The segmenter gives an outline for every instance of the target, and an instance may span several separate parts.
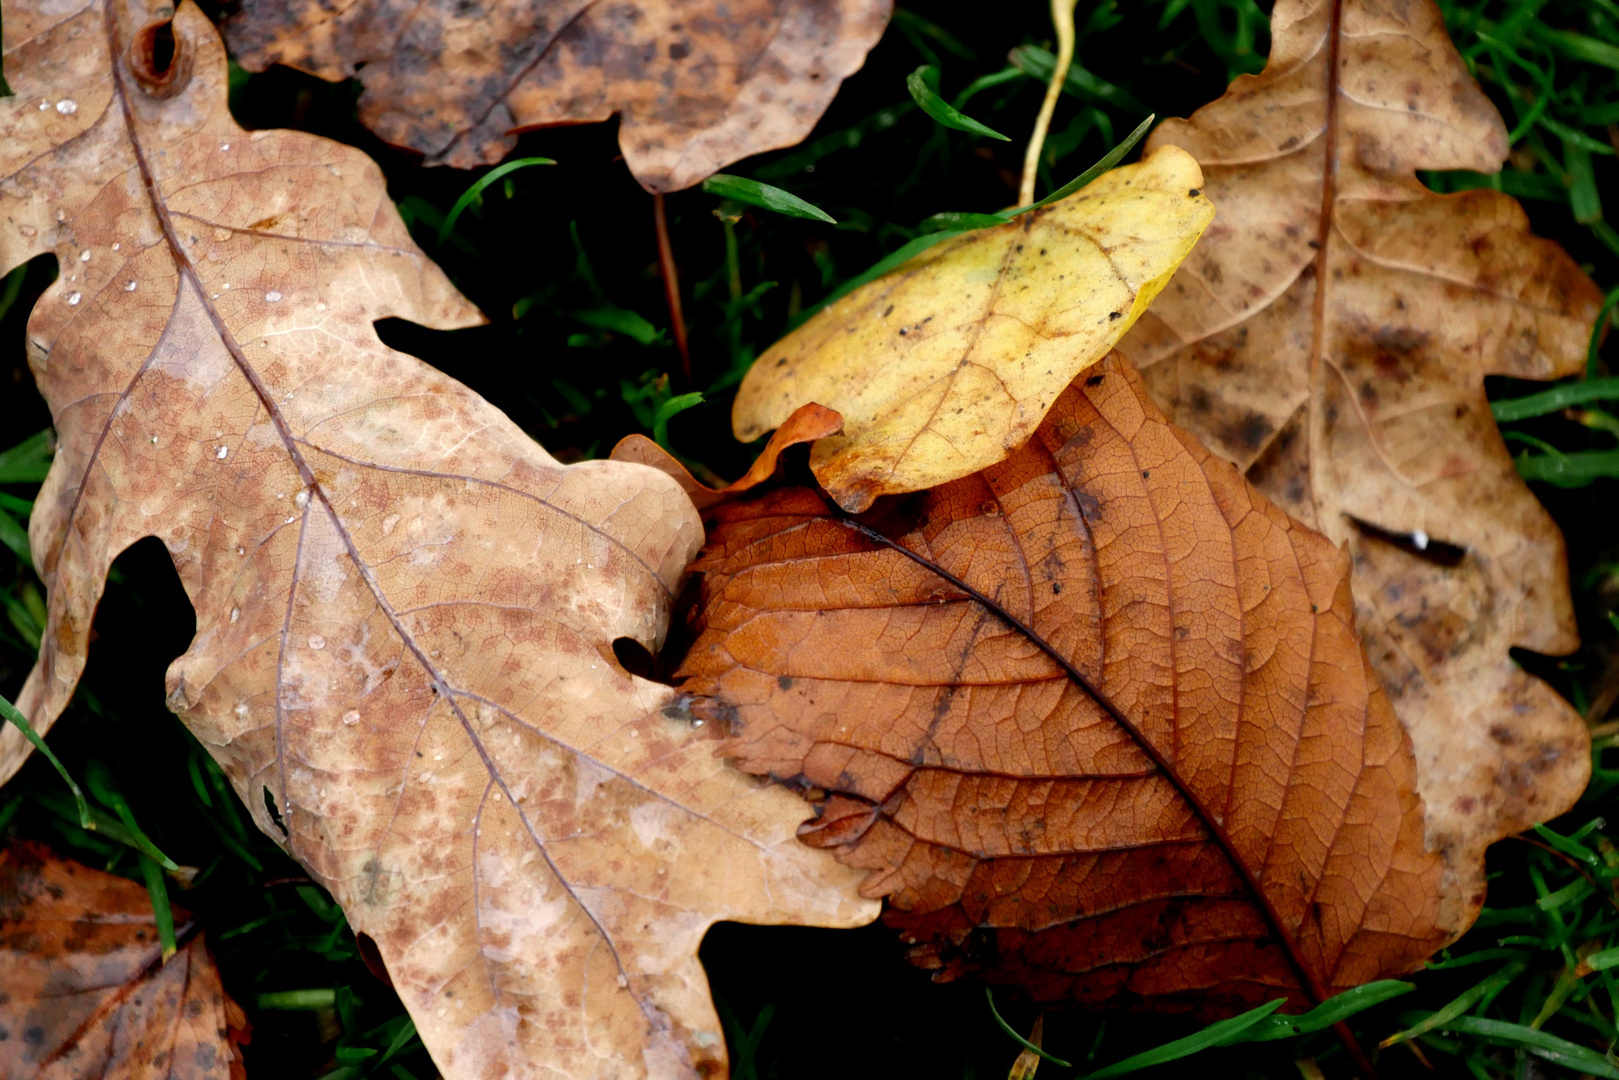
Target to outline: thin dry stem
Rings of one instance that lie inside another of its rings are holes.
[[[660,275],[662,279],[675,343],[681,360],[682,372],[688,385],[693,383],[693,374],[680,294],[678,271],[667,226],[664,197],[662,193],[653,193],[654,219],[658,250]]]
[[[1052,0],[1052,15],[1057,37],[1056,64],[1026,151],[1018,201],[1018,206],[1033,203],[1040,156],[1053,114],[1072,61],[1075,45],[1074,11],[1078,0]]]

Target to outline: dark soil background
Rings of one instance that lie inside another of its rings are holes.
[[[631,179],[618,152],[615,123],[526,134],[513,157],[547,156],[557,165],[524,169],[491,186],[441,247],[436,226],[475,175],[420,167],[414,157],[380,143],[354,121],[355,85],[332,85],[282,68],[236,80],[230,106],[244,127],[296,127],[361,147],[378,160],[419,241],[490,318],[489,326],[446,334],[393,320],[378,326],[383,338],[482,392],[563,461],[604,455],[622,435],[650,431],[651,411],[668,396],[701,389],[708,399],[669,422],[670,445],[723,477],[739,475],[756,451],[730,438],[730,394],[747,363],[784,332],[792,316],[911,237],[921,220],[939,211],[999,209],[1013,202],[1027,134],[1044,88],[1023,77],[977,94],[964,111],[1014,138],[1006,144],[940,128],[909,100],[904,77],[923,62],[939,65],[947,99],[978,77],[1004,69],[1013,46],[1051,44],[1047,5],[1024,0],[996,5],[907,5],[804,145],[736,163],[729,171],[787,188],[835,216],[837,227],[736,207],[736,264],[729,266],[720,199],[693,189],[667,198],[691,341],[692,379],[682,375],[657,270],[651,198]],[[161,545],[148,539],[123,555],[101,607],[83,690],[49,739],[75,776],[96,759],[107,765],[146,830],[178,863],[202,869],[190,889],[171,882],[171,898],[201,918],[231,994],[246,1007],[254,1026],[246,1064],[250,1079],[434,1075],[417,1042],[390,1057],[378,1052],[408,1034],[397,998],[365,968],[336,906],[246,820],[195,743],[163,705],[163,672],[194,634],[193,615]],[[847,931],[718,925],[701,952],[729,1035],[737,1077],[1003,1077],[1019,1049],[991,1020],[980,984],[937,985],[906,963],[894,933],[879,926]],[[1149,0],[1081,6],[1079,61],[1116,91],[1062,101],[1054,125],[1045,191],[1083,171],[1146,115],[1183,116],[1222,93],[1231,77],[1263,66],[1268,5],[1246,0]],[[1619,527],[1614,479],[1575,489],[1536,486],[1566,531],[1586,648],[1570,659],[1522,658],[1583,708],[1612,676]],[[0,826],[140,880],[131,853],[74,826],[57,776],[37,757],[0,796]],[[11,445],[50,423],[23,358],[23,327],[34,298],[56,275],[53,257],[33,262],[0,324],[0,445]],[[1106,1062],[1196,1028],[1188,1019],[1049,1015],[1046,1046],[1068,1060]],[[1517,11],[1614,42],[1619,9],[1606,0],[1530,4],[1474,0],[1447,5],[1460,41],[1479,15],[1501,22]],[[1236,1049],[1168,1068],[1214,1068],[1221,1075],[1296,1076],[1302,1055],[1343,1076],[1343,1054],[1330,1037]],[[23,563],[0,551],[10,625],[0,622],[0,693],[13,698],[33,660],[25,614],[37,606],[38,586]],[[1607,290],[1619,284],[1619,255],[1562,200],[1528,202],[1536,230],[1563,243]],[[1358,1020],[1370,1043],[1399,1028],[1401,1010],[1436,1008],[1487,971],[1473,968],[1420,975],[1418,992]],[[1553,1075],[1558,1067],[1478,1043],[1447,1057],[1438,1043],[1427,1050],[1439,1075]],[[1526,844],[1498,848],[1492,908],[1527,904],[1538,894]],[[1520,428],[1567,450],[1611,447],[1614,435],[1555,415]],[[1558,976],[1566,934],[1506,1001],[1531,1018]],[[1555,77],[1585,102],[1613,98],[1613,69],[1564,61]],[[649,342],[583,322],[579,314],[609,307],[636,313],[661,332]],[[1384,1076],[1430,1075],[1415,1055],[1397,1048],[1382,1055]],[[334,990],[312,1009],[277,1008],[279,991]],[[1524,110],[1510,75],[1486,83],[1510,117]],[[1583,1022],[1548,1029],[1605,1049],[1609,1037]],[[1598,189],[1619,196],[1614,157],[1594,156]],[[1607,778],[1591,802],[1561,825],[1572,831],[1606,808]],[[1484,927],[1452,952],[1493,945],[1505,931]],[[1008,997],[1001,1011],[1024,1032],[1034,1013]],[[1496,397],[1533,388],[1495,385]],[[1520,170],[1547,172],[1530,155]],[[27,499],[26,484],[0,488]]]

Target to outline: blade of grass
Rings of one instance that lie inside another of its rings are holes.
[[[1226,1040],[1221,1045],[1278,1040],[1325,1030],[1367,1009],[1415,990],[1415,984],[1397,980],[1381,980],[1357,987],[1334,996],[1301,1015],[1273,1014]]]
[[[45,429],[0,453],[0,483],[38,483],[43,481],[49,469],[53,455],[51,429]]]
[[[138,856],[143,876],[152,905],[162,951],[162,957],[165,962],[177,952],[177,945],[172,910],[162,869],[157,862],[141,851]]]
[[[830,224],[837,224],[836,220],[818,207],[780,188],[751,179],[717,172],[703,182],[702,188],[704,192],[797,218],[821,221]]]
[[[441,247],[454,231],[455,225],[462,213],[480,199],[484,190],[495,182],[518,170],[532,166],[557,164],[554,160],[541,157],[529,157],[515,160],[501,164],[472,183],[456,201],[438,229],[434,246]]]
[[[999,1013],[994,1003],[992,987],[985,986],[986,998],[992,1017],[1001,1029],[1024,1048],[1062,1068],[1072,1068],[1071,1064],[1050,1054],[1017,1032]]]
[[[178,869],[177,865],[151,842],[139,826],[128,803],[105,764],[98,760],[91,760],[86,769],[86,780],[91,792],[97,799],[112,810],[134,840],[134,845],[140,852],[153,859],[165,869],[173,871]]]
[[[1385,1039],[1378,1044],[1383,1049],[1437,1029],[1444,1029],[1456,1018],[1466,1012],[1482,999],[1497,992],[1519,976],[1527,967],[1526,961],[1514,961],[1507,964],[1459,995],[1442,1008],[1428,1015],[1407,1029]]]
[[[1193,1034],[1132,1056],[1114,1064],[1086,1074],[1084,1080],[1102,1080],[1107,1077],[1122,1075],[1183,1058],[1212,1047],[1224,1045],[1246,1030],[1264,1021],[1286,1001],[1280,998],[1232,1018],[1212,1024]]]
[[[923,112],[945,127],[1010,142],[1009,137],[966,115],[944,100],[938,92],[939,70],[931,65],[923,65],[907,76],[907,88],[911,96]]]
[[[1491,404],[1492,415],[1499,422],[1519,421],[1557,412],[1569,407],[1602,399],[1619,399],[1619,377],[1589,378],[1556,386],[1544,391],[1522,397],[1497,401]],[[1619,291],[1615,292],[1614,297],[1619,298]]]
[[[1474,1035],[1487,1041],[1524,1050],[1541,1058],[1590,1075],[1619,1080],[1619,1067],[1598,1051],[1568,1041],[1553,1035],[1518,1024],[1474,1016],[1459,1016],[1447,1022],[1445,1030],[1456,1033]]]
[[[97,828],[89,806],[80,787],[73,779],[65,767],[34,729],[25,716],[7,699],[0,697],[0,719],[10,722],[20,730],[23,735],[52,765],[71,791],[77,806],[80,827],[92,831]]]
[[[1600,479],[1619,478],[1619,450],[1585,451],[1554,455],[1549,454],[1518,457],[1515,461],[1519,475],[1528,481],[1541,481],[1567,488],[1584,487]]]

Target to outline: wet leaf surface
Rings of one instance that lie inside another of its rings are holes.
[[[224,45],[195,6],[153,11],[91,3],[6,5],[4,73],[17,95],[0,103],[0,269],[53,253],[62,269],[28,323],[29,360],[52,414],[60,446],[32,516],[32,553],[49,593],[45,642],[17,705],[42,732],[66,706],[84,666],[93,615],[112,558],[149,534],[165,543],[196,612],[197,637],[167,672],[168,703],[219,762],[256,821],[340,901],[353,929],[370,937],[439,1068],[452,1080],[502,1076],[688,1077],[723,1070],[725,1049],[695,951],[715,920],[852,925],[875,912],[851,893],[855,875],[792,839],[799,803],[714,759],[715,734],[679,709],[673,690],[626,674],[614,657],[619,638],[655,652],[701,528],[692,504],[667,475],[633,464],[597,461],[564,468],[472,391],[378,341],[372,322],[394,316],[438,327],[466,326],[480,317],[408,238],[375,165],[358,151],[299,132],[240,130],[227,113]],[[28,748],[10,728],[0,739],[0,777],[14,772]]]
[[[801,787],[817,805],[802,837],[871,873],[862,891],[884,897],[916,960],[950,978],[968,971],[1021,987],[1038,1001],[1231,1013],[1283,996],[1300,1006],[1380,976],[1412,970],[1448,936],[1439,922],[1441,859],[1425,849],[1412,750],[1358,644],[1345,554],[1279,509],[1149,403],[1138,375],[1115,354],[1074,381],[1027,444],[984,471],[849,517],[818,490],[784,487],[718,505],[698,569],[705,573],[696,640],[682,669],[698,713],[730,724],[739,765]]]
[[[1516,472],[1485,400],[1485,375],[1547,380],[1580,371],[1601,294],[1560,247],[1530,235],[1525,214],[1513,199],[1489,188],[1440,197],[1417,181],[1416,169],[1498,170],[1508,151],[1505,127],[1455,52],[1432,2],[1284,1],[1275,8],[1270,65],[1185,121],[1168,121],[1150,138],[1149,147],[1181,146],[1198,157],[1217,221],[1147,315],[1121,344],[1170,418],[1237,465],[1273,501],[1352,552],[1358,619],[1368,653],[1414,743],[1429,843],[1447,858],[1445,926],[1457,932],[1471,923],[1485,895],[1480,856],[1485,845],[1570,809],[1587,782],[1590,760],[1587,727],[1562,697],[1513,663],[1512,646],[1561,655],[1578,646],[1562,536]]]

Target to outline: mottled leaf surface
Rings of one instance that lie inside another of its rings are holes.
[[[887,23],[892,0],[358,0],[336,6],[324,0],[248,0],[226,25],[234,56],[251,71],[280,62],[331,80],[358,77],[365,88],[359,102],[360,120],[385,140],[421,152],[428,163],[470,167],[497,162],[515,146],[515,132],[538,127],[620,118],[620,143],[630,169],[644,186],[657,193],[685,188],[748,155],[797,143],[809,133],[844,79],[859,69]]]
[[[793,487],[719,505],[699,567],[705,574],[697,637],[683,668],[700,713],[729,723],[741,767],[800,785],[817,803],[803,838],[870,872],[864,893],[886,897],[916,960],[949,976],[972,970],[1045,1001],[1227,1013],[1283,996],[1298,1006],[1378,977],[1413,970],[1447,935],[1438,923],[1441,859],[1425,848],[1411,747],[1358,644],[1346,554],[1284,513],[1148,402],[1139,377],[1116,354],[1079,377],[1026,444],[983,472],[848,517],[821,491]]]
[[[1563,542],[1553,521],[1518,477],[1485,400],[1487,374],[1546,380],[1580,371],[1601,294],[1559,246],[1532,236],[1516,201],[1490,188],[1439,197],[1418,182],[1416,169],[1498,170],[1509,148],[1501,119],[1464,67],[1431,0],[1280,0],[1272,17],[1273,55],[1263,74],[1238,78],[1223,98],[1154,132],[1148,147],[1182,146],[1198,158],[1219,217],[1156,303],[1122,344],[1166,414],[1236,465],[1272,500],[1352,552],[1358,618],[1368,653],[1414,743],[1431,844],[1447,854],[1446,925],[1458,932],[1470,924],[1484,898],[1480,853],[1486,844],[1568,810],[1590,774],[1585,723],[1556,692],[1519,668],[1508,653],[1515,646],[1560,655],[1577,647]]]
[[[179,950],[165,960],[148,892],[135,882],[58,857],[42,846],[21,842],[0,851],[0,948],[4,993],[0,995],[0,1075],[17,1080],[121,1080],[159,1076],[175,1080],[241,1080],[242,1070],[235,1045],[245,1034],[245,1015],[225,993],[197,922],[181,908],[173,911]]]
[[[782,425],[800,408],[813,402],[841,413],[845,431],[816,441],[809,461],[818,481],[847,511],[863,511],[880,495],[916,491],[966,476],[1000,460],[1030,437],[1053,402],[1080,371],[1102,359],[1169,280],[1214,215],[1192,157],[1172,148],[1139,163],[1112,170],[1069,197],[1019,216],[1013,222],[944,241],[826,308],[764,353],[745,375],[732,410],[735,437],[749,442]]]
[[[445,1077],[686,1077],[724,1071],[724,1045],[695,950],[716,919],[851,924],[873,913],[847,890],[853,875],[792,839],[797,801],[726,768],[668,688],[631,677],[613,659],[619,637],[657,650],[671,599],[703,534],[693,506],[670,477],[638,465],[595,461],[565,468],[470,390],[379,342],[372,321],[395,316],[439,327],[467,326],[479,316],[410,240],[374,163],[356,150],[296,132],[240,130],[227,114],[225,49],[207,18],[187,4],[173,16],[174,62],[158,71],[149,43],[169,9],[42,1],[4,5],[4,71],[17,96],[0,101],[0,273],[46,252],[62,267],[27,326],[28,359],[53,415],[60,447],[31,519],[31,551],[48,589],[49,626],[18,706],[44,731],[67,703],[84,667],[93,614],[112,558],[140,537],[160,537],[196,610],[197,637],[167,673],[168,702],[222,766],[255,818],[340,901],[353,928],[369,935]],[[28,747],[8,728],[0,742],[0,777],[15,771]]]

